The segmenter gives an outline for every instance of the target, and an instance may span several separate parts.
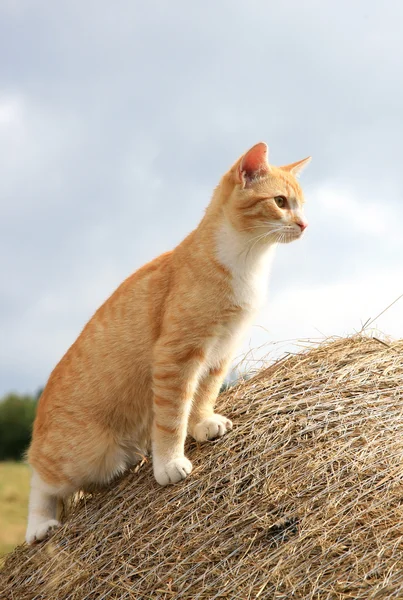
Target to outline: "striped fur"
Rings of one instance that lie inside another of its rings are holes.
[[[141,268],[127,279],[98,310],[52,372],[39,403],[28,459],[33,471],[26,540],[30,543],[44,538],[56,523],[56,500],[80,489],[107,483],[152,450],[155,479],[162,485],[178,482],[191,472],[192,465],[184,455],[184,442],[188,433],[201,442],[224,434],[233,427],[229,419],[214,413],[214,404],[237,343],[264,299],[270,266],[276,245],[301,237],[303,195],[294,174],[307,160],[277,169],[267,163],[267,146],[261,143],[242,156],[222,178],[199,226],[171,252],[165,253]],[[279,209],[274,198],[281,195],[287,197],[287,206]]]

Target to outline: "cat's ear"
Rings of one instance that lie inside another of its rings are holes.
[[[238,166],[237,173],[238,182],[247,187],[257,178],[269,173],[270,169],[268,162],[268,147],[264,142],[260,142],[251,148],[241,159]]]
[[[280,167],[281,169],[291,173],[294,177],[299,177],[299,176],[305,167],[311,162],[312,158],[313,157],[308,157],[304,159],[288,165]]]

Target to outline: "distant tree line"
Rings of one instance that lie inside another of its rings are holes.
[[[29,395],[22,395],[11,393],[0,399],[0,461],[7,460],[21,460],[30,443],[31,437],[32,427],[36,412],[37,402],[43,390],[39,390],[37,394],[33,396]]]

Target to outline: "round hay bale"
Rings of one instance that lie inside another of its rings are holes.
[[[234,430],[218,441],[202,445],[190,442],[187,452],[195,467],[190,478],[178,485],[162,489],[154,482],[148,462],[105,490],[83,497],[72,508],[65,525],[47,542],[36,547],[20,546],[9,556],[0,578],[0,597],[10,599],[194,599],[356,599],[403,598],[403,495],[402,472],[403,429],[403,341],[388,344],[358,336],[335,340],[284,360],[220,395],[219,409],[234,420]]]

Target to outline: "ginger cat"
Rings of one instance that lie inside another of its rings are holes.
[[[307,225],[303,212],[303,193],[295,178],[311,158],[281,167],[268,165],[266,144],[258,143],[237,161],[221,180],[199,226],[172,251],[163,254],[138,270],[126,280],[98,310],[53,371],[39,402],[28,459],[33,471],[31,485],[26,542],[31,543],[44,539],[52,528],[59,525],[56,512],[58,499],[95,484],[105,484],[134,464],[151,449],[155,479],[162,485],[179,482],[191,473],[192,465],[184,454],[184,444],[187,433],[200,442],[222,436],[233,427],[231,421],[224,416],[214,413],[214,403],[240,337],[264,300],[270,266],[277,243],[298,240]]]

